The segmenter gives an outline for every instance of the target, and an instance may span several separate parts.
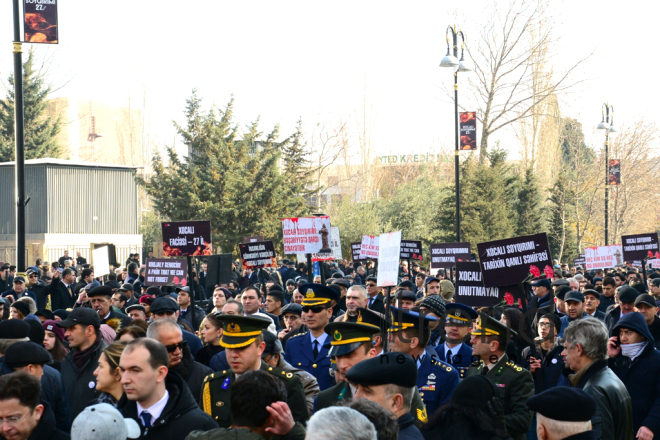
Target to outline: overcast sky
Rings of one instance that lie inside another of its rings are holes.
[[[482,13],[487,1],[453,2],[430,1],[399,2],[373,1],[239,1],[195,0],[186,2],[114,0],[110,2],[66,0],[59,5],[60,45],[38,48],[40,54],[47,50],[56,56],[51,71],[53,84],[71,80],[57,95],[125,106],[130,95],[137,100],[146,88],[151,124],[159,139],[170,144],[174,136],[171,120],[183,121],[183,109],[192,89],[197,88],[207,104],[225,105],[233,93],[235,100],[235,120],[245,125],[260,115],[264,132],[280,122],[284,134],[289,134],[300,117],[309,128],[318,120],[333,121],[355,115],[365,96],[373,111],[374,129],[373,138],[379,154],[425,152],[445,146],[453,147],[453,106],[441,89],[452,82],[451,72],[438,66],[446,50],[444,35],[446,25],[454,23],[455,14],[461,15],[469,43],[477,41],[475,32],[489,18]],[[654,122],[659,118],[656,56],[658,3],[637,0],[619,1],[553,0],[550,9],[562,42],[555,50],[558,71],[594,51],[578,75],[589,80],[578,92],[564,98],[563,113],[581,120],[591,142],[602,142],[601,136],[593,137],[591,131],[600,120],[600,106],[606,99],[615,106],[617,126],[643,119]],[[13,70],[11,50],[11,1],[0,3],[1,30],[5,43],[0,62],[0,75],[4,80]],[[517,149],[511,136],[504,133],[499,137],[515,156]]]

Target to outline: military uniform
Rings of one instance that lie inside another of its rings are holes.
[[[472,349],[468,344],[464,343],[447,351],[445,350],[446,342],[435,347],[439,360],[447,363],[451,365],[459,371],[460,378],[466,377],[467,370],[472,365]],[[445,319],[445,326],[458,326],[471,327],[473,320],[478,319],[478,314],[475,309],[466,305],[458,303],[451,303],[446,305],[447,314]],[[450,355],[451,359],[446,359],[446,355]]]
[[[460,379],[458,371],[450,365],[435,358],[427,351],[418,369],[417,388],[426,408],[427,414],[434,414],[437,409],[449,401],[454,389],[458,386]]]
[[[505,424],[509,434],[516,440],[524,440],[532,422],[532,414],[526,405],[526,400],[534,395],[534,384],[532,376],[529,371],[511,362],[506,354],[503,354],[499,361],[486,372],[486,377],[492,380],[500,390],[500,396],[504,411]],[[506,326],[490,317],[481,320],[479,329],[473,332],[474,336],[486,336],[500,334],[507,331]],[[467,373],[468,377],[474,375],[483,374],[484,362],[479,361],[472,364]]]
[[[204,381],[200,407],[216,421],[221,428],[227,428],[231,426],[231,385],[236,378],[235,373],[231,370],[223,370],[211,374],[205,377]],[[237,349],[244,348],[255,342],[258,336],[262,334],[271,323],[270,319],[257,316],[218,315],[218,319],[223,323],[224,331],[219,344],[227,349]],[[306,399],[302,383],[297,375],[269,365],[261,360],[259,369],[268,372],[283,381],[287,394],[287,403],[291,411],[294,421],[305,424],[309,417]]]

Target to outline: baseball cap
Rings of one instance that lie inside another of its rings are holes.
[[[77,324],[80,324],[85,326],[90,325],[94,326],[96,328],[100,328],[101,322],[100,318],[97,312],[90,308],[84,307],[77,307],[71,311],[66,319],[57,323],[58,326],[66,328],[71,327]]]
[[[652,307],[657,307],[657,302],[654,297],[648,294],[640,294],[636,299],[634,303],[634,304],[636,308],[639,304],[644,304],[649,306]]]
[[[140,427],[135,420],[128,418],[124,418],[122,414],[115,408],[109,404],[105,403],[101,403],[87,407],[75,418],[71,430],[71,440],[115,440],[136,439],[140,437],[141,433]]]

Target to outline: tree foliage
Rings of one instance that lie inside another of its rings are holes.
[[[57,142],[56,138],[61,128],[61,116],[55,117],[47,114],[47,99],[51,91],[51,86],[45,82],[45,75],[35,65],[35,58],[34,51],[30,50],[28,58],[23,65],[24,132],[25,159],[34,159],[47,157],[60,158],[63,153],[61,146]],[[15,109],[14,78],[13,73],[9,78],[6,98],[0,101],[0,161],[4,162],[15,160],[15,140],[14,113]]]

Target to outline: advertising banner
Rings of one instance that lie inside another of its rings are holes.
[[[624,264],[622,246],[620,245],[610,245],[608,246],[590,247],[585,249],[585,267],[587,270],[613,268]]]
[[[627,262],[638,262],[637,266],[641,267],[644,258],[654,258],[655,253],[659,250],[658,243],[658,235],[656,232],[650,233],[622,236],[622,245],[623,259]]]
[[[377,280],[378,286],[396,286],[398,283],[399,267],[401,240],[401,231],[397,231],[391,233],[381,234],[379,238],[378,257],[378,273]]]
[[[484,285],[486,287],[497,287],[522,283],[532,278],[536,278],[547,271],[553,272],[552,262],[546,233],[536,234],[486,242],[477,244],[479,259],[481,265]]]
[[[621,185],[621,163],[620,159],[609,159],[609,176],[608,181],[609,185]]]
[[[261,242],[245,243],[239,244],[239,248],[241,256],[243,270],[270,267],[277,267],[277,262],[274,247],[272,241],[263,241]]]
[[[318,216],[320,217],[296,218],[286,218],[282,220],[283,228],[284,254],[330,254],[331,228],[330,220],[328,216]]]
[[[477,150],[477,125],[476,112],[461,112],[459,125],[460,129],[460,150]]]
[[[456,263],[456,283],[455,302],[467,305],[473,307],[487,307],[494,306],[500,303],[504,299],[500,295],[500,289],[496,287],[485,288],[483,284],[480,263],[478,262],[462,262],[460,261]]]
[[[402,259],[423,260],[422,249],[422,241],[413,241],[405,240],[401,242],[401,247],[400,258]]]
[[[431,259],[431,269],[450,268],[455,267],[458,261],[462,261],[466,262],[471,260],[470,249],[470,242],[462,242],[460,243],[444,243],[432,244],[430,245]]]
[[[363,260],[369,259],[375,260],[379,258],[379,237],[377,236],[363,235],[360,252],[360,259]]]
[[[144,285],[149,286],[160,286],[177,285],[186,286],[188,273],[187,268],[187,263],[186,259],[166,259],[148,258],[146,261],[145,280]]]
[[[211,228],[209,221],[184,221],[180,222],[162,222],[163,248],[163,255],[168,257],[175,256],[191,256],[212,255]]]
[[[58,27],[57,0],[23,0],[24,24],[24,41],[28,43],[58,44]]]

